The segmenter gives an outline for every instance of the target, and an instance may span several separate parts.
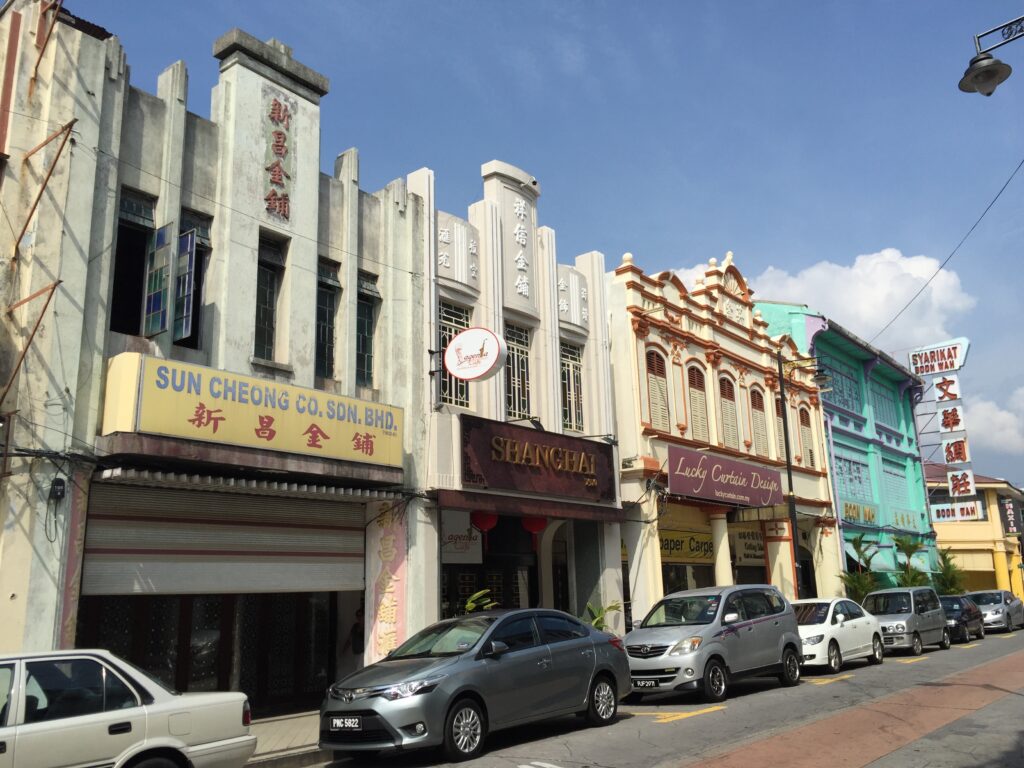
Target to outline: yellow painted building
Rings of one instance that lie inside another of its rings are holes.
[[[1024,589],[1021,553],[1021,509],[1024,493],[1007,481],[975,473],[975,483],[978,493],[978,501],[955,503],[946,496],[947,482],[946,472],[955,468],[940,464],[926,464],[926,473],[932,519],[939,548],[949,548],[959,566],[965,571],[967,590],[998,589],[1008,590],[1024,598]]]

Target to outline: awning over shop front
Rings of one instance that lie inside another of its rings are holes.
[[[897,569],[893,558],[893,553],[891,549],[883,548],[878,548],[873,542],[868,550],[868,554],[870,559],[870,569],[876,571],[893,571]],[[868,567],[869,564],[858,558],[852,542],[846,541],[844,544],[846,554],[850,559],[864,567]]]

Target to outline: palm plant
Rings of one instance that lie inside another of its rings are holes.
[[[895,578],[897,586],[905,587],[926,586],[931,582],[927,574],[913,566],[911,560],[913,555],[922,549],[922,545],[908,536],[897,536],[893,541],[898,554],[903,556],[905,560]]]
[[[850,543],[857,561],[857,570],[841,573],[840,578],[844,585],[848,597],[855,602],[861,603],[866,595],[877,588],[878,584],[874,573],[870,569],[871,562],[877,553],[877,547],[872,543],[866,541],[866,536],[862,533],[851,538]]]
[[[935,576],[935,586],[939,593],[945,595],[954,595],[963,594],[966,590],[965,573],[957,564],[953,558],[950,548],[939,549],[939,571]]]
[[[498,607],[498,603],[491,599],[489,589],[485,589],[477,592],[467,598],[464,608],[465,613],[469,613],[480,610],[488,610],[492,608]]]
[[[607,605],[595,608],[588,602],[586,606],[587,613],[589,614],[589,621],[594,628],[600,630],[606,630],[608,614],[615,612],[621,612],[622,608],[622,603],[615,601]]]

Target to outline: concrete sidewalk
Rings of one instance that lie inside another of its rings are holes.
[[[257,749],[248,764],[265,768],[296,768],[331,761],[331,753],[320,751],[317,746],[319,735],[319,713],[315,711],[253,721],[251,732],[257,736]]]

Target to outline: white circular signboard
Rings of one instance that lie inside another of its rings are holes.
[[[458,379],[469,381],[482,380],[494,375],[505,362],[507,355],[507,347],[503,339],[490,330],[482,327],[472,327],[460,332],[449,342],[444,355],[444,365],[449,374]]]

